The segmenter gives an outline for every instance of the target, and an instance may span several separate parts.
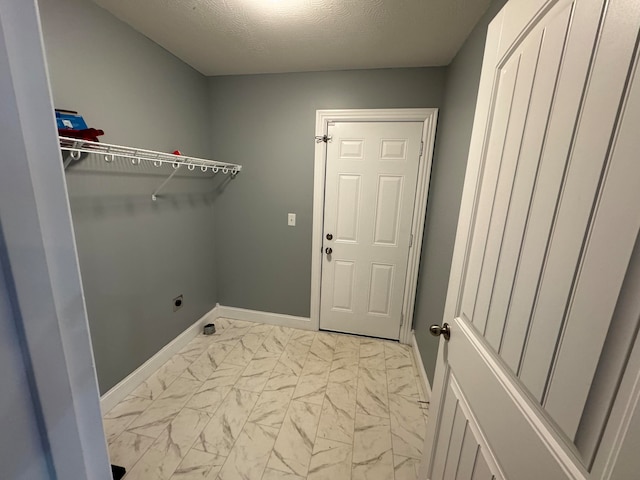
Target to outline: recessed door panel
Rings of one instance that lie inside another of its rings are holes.
[[[360,208],[360,187],[361,177],[358,175],[345,175],[339,175],[338,182],[337,224],[336,236],[336,240],[347,242],[356,242],[358,234],[358,224]]]
[[[351,312],[353,309],[354,283],[355,273],[355,263],[336,259],[334,268],[333,309],[347,311]]]
[[[381,160],[406,160],[407,144],[407,140],[403,139],[399,140],[381,140]]]
[[[402,204],[403,177],[397,176],[379,176],[375,220],[375,226],[374,243],[378,245],[396,245],[397,241],[398,230],[401,202]]]
[[[340,141],[340,159],[362,159],[364,151],[364,140],[349,140],[345,139]]]
[[[393,277],[394,269],[394,265],[376,264],[372,264],[371,269],[371,274],[369,298],[369,304],[368,313],[379,315],[389,315],[392,296]]]

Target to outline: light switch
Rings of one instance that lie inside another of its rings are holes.
[[[288,226],[296,226],[296,214],[294,213],[289,213],[288,216]]]

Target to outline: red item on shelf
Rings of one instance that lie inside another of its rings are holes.
[[[59,127],[58,132],[59,136],[74,138],[81,140],[89,141],[98,142],[98,137],[104,135],[104,131],[103,130],[91,128],[79,130],[71,129],[60,129]]]

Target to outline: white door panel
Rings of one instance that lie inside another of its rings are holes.
[[[611,319],[614,315],[640,227],[640,166],[638,160],[638,134],[640,126],[640,82],[638,78],[638,67],[637,62],[632,73],[633,83],[622,107],[615,136],[607,162],[602,168],[599,188],[594,201],[594,208],[589,237],[584,243],[580,274],[575,283],[571,303],[566,314],[563,339],[558,349],[553,375],[549,382],[545,403],[545,408],[571,438],[575,435],[581,416],[577,413],[582,411],[589,391],[590,381],[597,366],[597,357],[592,353],[601,351],[611,322],[599,321],[595,319]],[[570,398],[585,399],[580,403],[566,401]],[[584,328],[585,319],[589,319],[588,328]],[[640,25],[640,14],[635,19]]]
[[[486,443],[484,457],[495,460],[495,466],[492,472],[498,478],[518,480],[557,480],[569,478],[581,478],[583,468],[578,465],[573,454],[563,448],[564,441],[562,435],[555,431],[551,421],[539,415],[538,408],[525,392],[504,370],[498,358],[492,355],[483,341],[468,322],[458,318],[451,325],[452,340],[458,339],[459,348],[451,348],[448,353],[449,365],[446,382],[455,382],[459,391],[458,396],[464,398],[468,404],[467,417],[472,415],[480,436],[484,437]],[[444,478],[433,475],[431,479]]]
[[[593,234],[593,218],[599,199],[602,176],[610,159],[608,153],[621,100],[624,96],[627,74],[634,52],[638,32],[625,29],[608,30],[607,28],[628,20],[614,18],[620,14],[629,15],[626,9],[613,8],[607,13],[604,23],[604,33],[609,33],[612,37],[605,35],[598,46],[598,56],[607,60],[595,63],[590,78],[578,123],[573,144],[568,156],[561,196],[556,207],[557,211],[552,233],[549,239],[544,269],[541,278],[535,310],[532,314],[528,345],[523,361],[520,377],[536,397],[545,403],[550,372],[553,368],[556,344],[548,341],[548,332],[561,332],[565,327],[572,291],[575,287],[575,271],[580,268],[588,236]],[[600,330],[600,335],[595,335],[595,329],[590,334],[601,337],[600,349],[604,340],[604,334],[592,320],[583,325]],[[582,411],[580,403],[584,404],[583,397],[573,391],[576,410]],[[593,350],[594,355],[589,376],[593,376],[600,348]],[[578,424],[574,420],[565,431],[572,439]],[[616,290],[614,286],[605,284],[603,293],[610,289]],[[557,160],[555,152],[549,151],[550,157]],[[565,426],[565,419],[556,419]],[[610,318],[611,313],[602,318]],[[627,174],[634,175],[631,169]],[[619,207],[627,206],[620,202]],[[587,390],[590,382],[587,378]]]
[[[352,262],[337,260],[334,265],[333,298],[333,304],[331,308],[348,312],[353,312],[353,300],[354,294],[355,264]]]
[[[433,478],[437,478],[461,480],[484,479],[503,479],[502,475],[493,458],[490,450],[483,435],[480,431],[477,421],[471,412],[466,399],[463,395],[456,379],[451,375],[447,380],[442,404],[441,425],[439,435],[436,442],[436,452],[433,463]]]
[[[337,181],[338,183],[337,204],[341,206],[340,210],[336,214],[336,222],[335,235],[336,241],[347,242],[357,242],[358,224],[361,199],[361,192],[360,188],[361,182],[361,175],[354,175],[340,174]]]
[[[398,340],[400,325],[418,170],[423,122],[338,122],[328,128],[332,139],[327,146],[323,249],[332,248],[332,254],[324,254],[321,287],[320,324],[321,329],[355,333]]]
[[[401,216],[400,208],[402,207],[403,193],[403,183],[404,177],[398,176],[380,175],[378,178],[375,219],[374,224],[374,228],[373,245],[379,245],[396,246],[398,239],[398,229]]]
[[[371,267],[371,273],[369,299],[368,313],[372,314],[389,315],[393,289],[394,265],[386,265],[373,263]]]
[[[427,479],[460,478],[449,473],[453,466],[469,478],[469,461],[461,452],[482,451],[491,478],[522,479],[548,479],[591,478],[590,470],[606,452],[600,444],[615,402],[625,402],[612,392],[625,377],[627,357],[610,362],[614,349],[630,340],[611,339],[610,329],[622,327],[637,334],[638,317],[621,320],[620,301],[640,229],[640,136],[640,81],[636,78],[640,20],[640,3],[623,0],[551,0],[545,1],[511,0],[490,25],[444,322],[451,325],[451,341],[441,344],[432,402],[435,413],[428,432]],[[464,450],[467,426],[474,425],[476,444],[471,439]]]
[[[536,175],[539,165],[539,159],[543,146],[549,114],[559,68],[562,50],[556,47],[565,37],[571,10],[568,5],[550,24],[545,31],[546,40],[542,45],[538,61],[538,67],[532,90],[527,122],[522,137],[521,150],[511,194],[509,208],[502,241],[500,258],[497,266],[486,331],[487,338],[495,348],[497,343],[502,357],[512,370],[517,370],[519,362],[519,355],[522,344],[517,341],[525,336],[522,330],[524,323],[512,325],[505,332],[505,324],[522,241],[527,223],[527,217],[533,192],[536,185]],[[502,338],[496,342],[496,334]],[[510,341],[505,341],[508,335]]]

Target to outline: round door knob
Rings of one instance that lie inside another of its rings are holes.
[[[332,240],[333,239],[333,235],[330,233],[329,232],[326,236],[327,241],[328,240]]]
[[[328,255],[332,254],[332,248],[328,247],[325,249],[325,253]]]
[[[449,340],[450,338],[450,326],[447,324],[449,323],[445,323],[441,326],[440,326],[436,324],[431,325],[429,329],[431,334],[434,336],[444,336],[445,340]]]

